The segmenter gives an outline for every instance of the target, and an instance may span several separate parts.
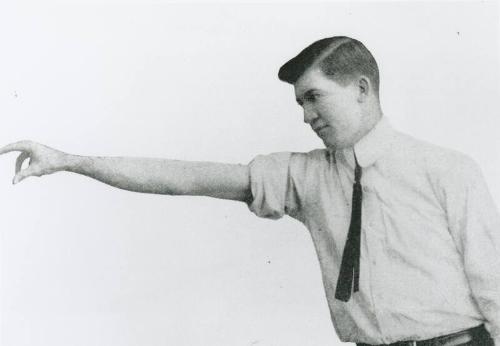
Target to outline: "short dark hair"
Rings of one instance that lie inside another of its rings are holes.
[[[316,41],[304,49],[296,56],[284,64],[280,69],[278,75],[279,79],[290,84],[294,84],[302,75],[307,69],[316,64],[324,74],[337,82],[344,84],[361,75],[363,75],[369,78],[377,94],[379,89],[379,73],[377,64],[374,58],[367,48],[359,41],[349,37],[343,36],[336,36]]]

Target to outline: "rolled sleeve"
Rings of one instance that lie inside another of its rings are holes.
[[[291,155],[290,151],[289,152],[275,153],[268,155],[260,155],[254,158],[249,164],[250,178],[250,182],[252,197],[248,204],[250,210],[258,216],[273,219],[280,219],[285,213],[289,166]]]

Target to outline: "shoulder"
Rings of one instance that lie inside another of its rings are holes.
[[[251,164],[270,164],[268,163],[281,164],[285,163],[288,164],[291,160],[298,164],[303,163],[303,164],[316,162],[317,163],[326,162],[330,159],[330,154],[329,150],[325,149],[315,149],[308,152],[277,152],[266,154],[261,154],[257,155],[252,159]]]
[[[282,172],[287,171],[292,174],[297,174],[299,175],[309,173],[320,168],[328,167],[330,160],[330,152],[326,149],[315,149],[308,152],[276,152],[268,154],[262,154],[255,156],[249,164],[250,169],[253,173],[258,172],[270,174],[281,171]]]
[[[316,149],[306,152],[296,152],[292,153],[292,159],[295,161],[306,164],[320,164],[329,162],[331,153],[328,149]]]
[[[456,150],[438,145],[422,140],[401,132],[396,132],[396,139],[393,152],[409,161],[414,162],[415,164],[424,168],[427,173],[440,177],[445,176],[450,179],[454,180],[459,179],[459,180],[468,179],[472,176],[476,176],[480,171],[479,167],[475,160],[466,154]]]
[[[308,152],[300,152],[292,153],[290,160],[290,173],[293,175],[313,175],[318,172],[322,172],[329,169],[334,159],[334,155],[330,150],[326,149],[315,149]]]

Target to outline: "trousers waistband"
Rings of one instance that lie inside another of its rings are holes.
[[[459,345],[471,342],[474,342],[475,344],[488,346],[489,345],[493,346],[493,341],[489,333],[482,323],[481,325],[468,329],[454,333],[437,337],[435,338],[423,340],[401,341],[385,345],[374,345],[363,343],[357,343],[358,346],[452,346]]]

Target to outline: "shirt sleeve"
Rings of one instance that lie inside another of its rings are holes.
[[[451,168],[443,178],[445,188],[444,193],[448,220],[450,231],[458,249],[463,258],[465,272],[475,300],[486,321],[486,326],[497,343],[500,339],[500,216],[493,200],[489,192],[484,178],[477,164],[469,159],[465,159],[459,164]]]
[[[252,197],[248,203],[249,209],[259,217],[274,219],[278,219],[286,214],[296,218],[300,219],[299,210],[300,201],[294,183],[295,179],[291,176],[291,162],[297,160],[297,156],[289,152],[282,152],[265,155],[260,155],[254,158],[249,164],[250,182]]]

